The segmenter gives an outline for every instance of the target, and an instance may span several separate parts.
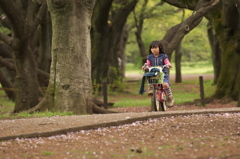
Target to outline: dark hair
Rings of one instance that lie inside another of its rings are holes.
[[[151,52],[151,48],[157,47],[158,45],[160,53],[164,53],[164,51],[162,43],[159,41],[152,41],[149,48],[149,54],[153,53]]]

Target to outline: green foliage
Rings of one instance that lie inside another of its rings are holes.
[[[177,24],[181,23],[183,18],[185,19],[189,17],[193,12],[189,10],[185,10],[185,17],[183,17],[183,11],[179,11],[179,9],[170,5],[166,3],[162,5],[155,5],[159,3],[158,1],[149,0],[146,11],[146,12],[142,13],[147,17],[144,21],[142,35],[142,37],[147,54],[148,54],[148,48],[151,41],[156,40],[161,40],[165,35],[168,30],[173,26]],[[188,34],[184,38],[182,42],[181,50],[182,56],[182,62],[188,61],[192,62],[201,61],[211,61],[211,49],[208,41],[207,30],[207,25],[208,21],[204,18],[200,24]],[[135,33],[135,28],[129,32],[128,43],[126,47],[126,53],[128,62],[132,62],[139,66],[138,61],[141,62],[139,50],[136,40]],[[127,25],[131,26],[134,24],[134,20],[133,15],[130,15],[128,19]],[[135,10],[136,14],[139,15],[141,10],[141,7],[143,2],[139,2]],[[173,55],[174,57],[174,52]]]
[[[12,31],[2,25],[2,23],[0,23],[0,32],[4,33],[5,34],[10,34],[11,32]],[[3,20],[7,17],[5,16],[7,15],[3,14],[1,16],[0,14],[0,18]]]

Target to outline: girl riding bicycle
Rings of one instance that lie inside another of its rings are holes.
[[[147,67],[152,67],[167,65],[171,68],[172,66],[169,60],[167,55],[164,52],[164,50],[162,44],[161,45],[160,41],[152,41],[149,48],[149,53],[150,53],[147,57],[147,62],[146,60]],[[172,107],[174,102],[173,96],[172,93],[170,86],[168,71],[165,67],[163,70],[164,74],[163,85],[164,91],[166,92],[168,100],[167,105],[168,107]],[[148,86],[148,95],[151,96],[153,95],[153,86],[154,85],[150,84]],[[141,68],[143,69],[147,68],[144,66]]]

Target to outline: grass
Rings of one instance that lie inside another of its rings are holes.
[[[143,95],[139,95],[138,93],[140,86],[140,81],[135,81],[137,82],[132,82],[127,84],[126,88],[126,92],[122,92],[121,94],[111,93],[110,91],[109,96],[109,101],[115,102],[113,107],[138,107],[149,106],[151,103],[150,97],[148,97],[146,91]],[[191,102],[195,99],[200,99],[200,95],[199,84],[197,80],[192,80],[190,81],[185,81],[182,83],[172,83],[171,86],[175,100],[175,104],[181,104],[185,102]],[[212,85],[213,81],[211,80],[204,80],[204,85],[205,97],[209,97],[214,94],[215,89],[215,85]],[[146,85],[145,88],[146,90]]]
[[[205,61],[203,62],[185,62],[181,64],[181,70],[182,74],[212,74],[213,72],[213,67],[211,63],[207,61],[205,63]],[[126,66],[126,73],[130,74],[134,73],[138,73],[142,74],[141,66],[136,66],[132,63],[127,63]],[[175,74],[175,65],[173,62],[173,68],[171,70],[171,74]]]
[[[64,116],[75,115],[71,112],[53,112],[49,111],[41,112],[36,112],[31,114],[24,112],[23,112],[16,114],[12,114],[12,113],[14,109],[15,103],[12,101],[8,100],[4,98],[0,100],[0,119],[3,118],[13,118],[11,119],[19,118],[23,118],[40,117],[45,117],[60,116]],[[4,91],[0,91],[0,95],[2,92]]]
[[[125,97],[126,98],[122,98],[121,100],[114,103],[114,107],[132,107],[137,106],[135,107],[141,106],[145,106],[150,104],[150,102],[149,98],[137,99],[128,99]]]
[[[142,106],[147,106],[151,104],[150,98],[146,96],[146,93],[142,96],[138,94],[138,93],[140,86],[140,81],[138,82],[134,82],[126,84],[125,89],[129,92],[131,93],[127,94],[123,94],[114,96],[114,94],[109,93],[110,97],[109,100],[115,101],[114,102],[114,107],[121,107]],[[199,82],[198,80],[192,80],[190,81],[183,81],[183,83],[179,84],[171,83],[171,85],[175,100],[175,104],[180,104],[186,102],[190,102],[194,100],[195,99],[199,99],[200,97]],[[208,74],[213,73],[213,68],[211,63],[207,62],[184,62],[186,63],[182,63],[182,74]],[[204,85],[205,97],[209,97],[214,94],[215,88],[213,84],[212,86],[213,81],[211,80],[204,80]],[[140,67],[135,66],[133,63],[127,63],[126,66],[126,73],[129,74],[143,74],[143,72]],[[175,74],[175,69],[171,69],[171,74]],[[175,67],[173,63],[173,68]],[[145,88],[146,90],[146,85]]]
[[[121,88],[121,92],[113,92],[109,91],[108,96],[108,102],[114,102],[114,107],[137,107],[150,106],[151,102],[150,98],[149,98],[145,92],[144,95],[139,95],[138,92],[140,87],[141,81],[136,81],[132,82],[124,82],[118,86]],[[44,112],[36,112],[32,114],[22,112],[22,113],[12,115],[11,113],[14,109],[14,102],[7,99],[3,90],[0,90],[0,97],[3,97],[0,100],[0,118],[20,118],[39,117],[43,117],[62,116],[75,115],[70,112],[60,113],[62,112],[52,112],[48,111]],[[199,85],[198,80],[192,80],[190,81],[185,81],[179,84],[171,83],[171,85],[175,100],[175,104],[180,104],[186,102],[190,102],[195,99],[199,99],[200,97]],[[182,63],[182,73],[190,74],[201,73],[212,73],[212,67],[210,63],[206,62],[190,63]],[[215,90],[215,86],[212,85],[213,81],[211,80],[204,80],[205,97],[209,97],[213,94]],[[144,74],[140,68],[128,63],[126,66],[126,73],[139,73]],[[170,73],[173,74],[174,70]],[[145,88],[146,90],[146,85]]]

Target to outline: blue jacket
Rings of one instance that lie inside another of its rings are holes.
[[[169,57],[164,53],[160,53],[158,57],[156,57],[152,54],[151,54],[147,56],[147,60],[149,60],[151,64],[152,68],[154,66],[161,66],[165,65],[164,62],[165,59]],[[163,71],[166,75],[168,72],[166,68],[164,68]]]

